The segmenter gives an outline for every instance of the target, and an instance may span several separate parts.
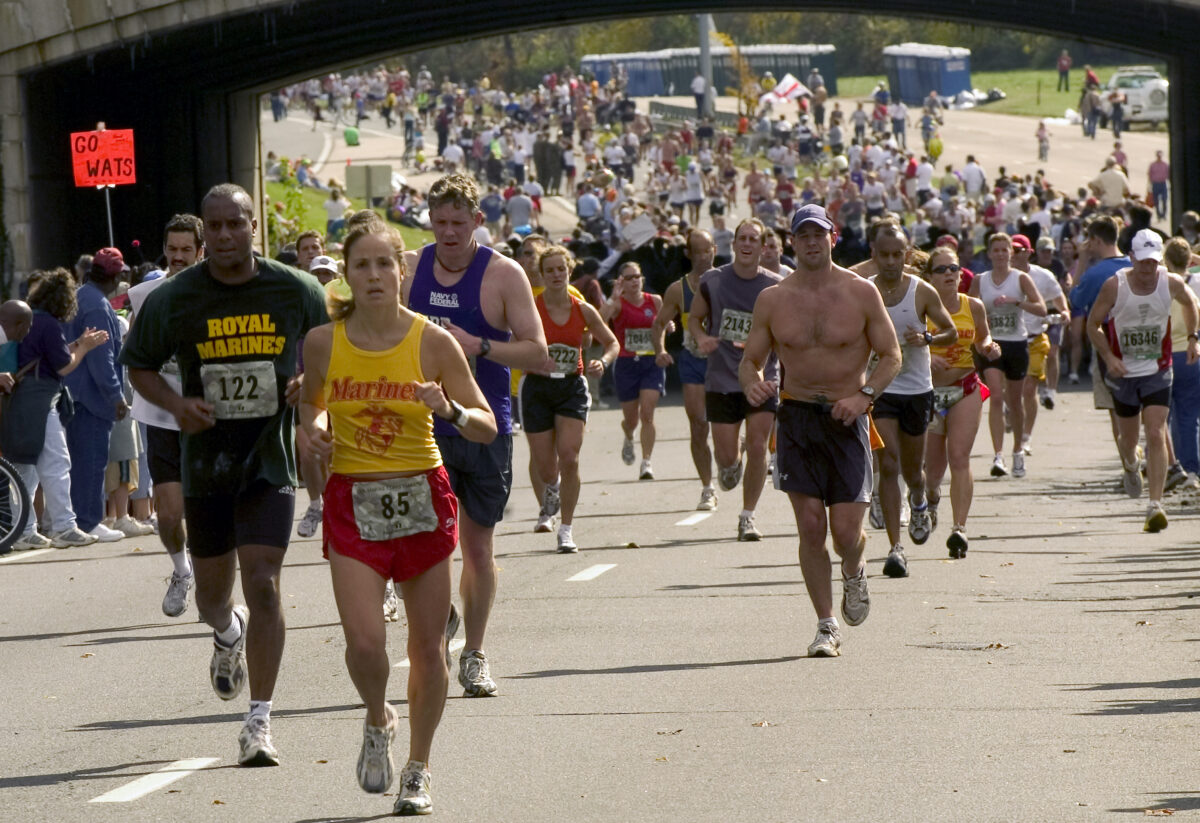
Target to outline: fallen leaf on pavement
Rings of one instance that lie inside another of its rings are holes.
[[[319,759],[314,762],[320,764],[324,764],[328,763],[328,759]]]
[[[1002,643],[996,642],[988,645],[984,648],[991,650],[999,650],[1008,649],[1009,646]]]
[[[1144,620],[1140,620],[1135,623],[1136,626],[1147,626],[1154,625],[1150,621]]]
[[[1066,753],[1076,753],[1076,749],[1064,749],[1063,752]]]
[[[1160,809],[1148,809],[1144,810],[1145,816],[1169,816],[1174,815],[1176,809],[1170,808],[1164,808]]]
[[[762,721],[754,722],[752,725],[755,727],[767,727],[773,724],[769,722],[764,720]]]
[[[662,757],[655,758],[656,762],[669,762],[668,757],[664,756]]]
[[[95,656],[93,653],[85,653],[81,655],[81,658],[91,658]]]
[[[679,729],[671,731],[665,731],[665,730],[656,732],[659,735],[675,735],[681,733],[684,729]]]
[[[224,802],[218,799],[213,801],[212,802],[213,805],[224,805]]]
[[[626,547],[629,548],[638,548],[639,544],[633,541],[630,541],[626,543]]]

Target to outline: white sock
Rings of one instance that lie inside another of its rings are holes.
[[[267,701],[251,700],[248,716],[258,715],[269,718],[272,705],[271,701]]]
[[[308,511],[319,512],[323,512],[323,498],[319,496],[309,502]]]
[[[703,490],[710,492],[715,491],[715,488],[712,482],[710,482],[703,486]]]
[[[192,565],[190,560],[190,556],[186,548],[178,552],[169,555],[174,567],[175,573],[182,577],[190,576],[192,573]]]
[[[571,537],[572,533],[572,524],[561,524],[558,529],[558,533],[560,537]]]
[[[829,627],[835,630],[839,628],[838,621],[833,617],[825,618],[819,619],[819,627]]]
[[[213,631],[218,642],[227,647],[232,647],[242,635],[243,628],[236,613],[231,612],[229,626],[223,631]]]
[[[754,510],[743,509],[740,514],[738,518],[753,518],[754,514]]]

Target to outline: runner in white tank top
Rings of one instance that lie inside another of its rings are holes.
[[[910,242],[897,223],[885,222],[876,225],[871,257],[879,273],[870,279],[879,291],[901,345],[902,367],[887,387],[875,400],[872,415],[884,443],[878,462],[878,497],[891,549],[882,571],[890,577],[907,577],[907,561],[900,541],[901,499],[900,475],[909,488],[909,535],[915,544],[924,544],[935,526],[927,503],[924,461],[926,433],[932,415],[934,398],[929,349],[930,342],[945,346],[957,340],[957,329],[933,286],[903,271]]]
[[[1011,268],[1013,238],[1006,233],[996,232],[988,242],[988,255],[994,269],[973,278],[968,295],[980,298],[984,304],[991,333],[1001,350],[1001,359],[984,363],[982,373],[991,395],[989,402],[989,429],[995,454],[991,470],[992,477],[1002,477],[1008,474],[1003,454],[1005,428],[1004,411],[1007,404],[1013,434],[1012,473],[1014,478],[1025,477],[1024,455],[1021,450],[1020,440],[1025,427],[1022,394],[1029,363],[1029,356],[1022,311],[1038,316],[1046,316],[1046,306],[1028,274]]]
[[[1123,463],[1125,492],[1132,498],[1140,498],[1142,485],[1137,456],[1140,417],[1145,425],[1149,501],[1144,530],[1153,533],[1167,528],[1167,517],[1162,505],[1167,466],[1166,428],[1172,381],[1170,334],[1171,300],[1180,302],[1188,340],[1187,359],[1190,364],[1200,358],[1197,330],[1200,310],[1182,278],[1162,268],[1163,244],[1157,232],[1141,230],[1133,238],[1130,256],[1133,264],[1104,283],[1087,319],[1087,331],[1093,347],[1105,366],[1105,383],[1112,391],[1118,431],[1118,446]]]

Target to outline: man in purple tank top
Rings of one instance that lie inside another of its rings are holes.
[[[460,544],[464,561],[460,585],[466,644],[460,657],[458,679],[469,697],[493,696],[497,691],[482,644],[497,585],[493,555],[493,527],[502,519],[512,483],[510,368],[538,371],[547,367],[548,350],[528,279],[519,264],[476,243],[473,234],[484,221],[475,180],[458,173],[440,178],[430,189],[428,202],[435,242],[417,251],[406,252],[403,297],[408,307],[448,329],[461,346],[497,420],[498,436],[489,446],[468,442],[451,426],[435,426],[435,436],[460,507]],[[447,626],[447,644],[457,629],[457,622]]]

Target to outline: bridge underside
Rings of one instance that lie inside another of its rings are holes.
[[[414,9],[412,3],[375,0],[303,0],[260,11],[174,29],[21,75],[28,185],[28,238],[17,252],[18,272],[62,263],[107,243],[107,226],[101,192],[74,188],[67,141],[69,132],[89,130],[99,121],[136,131],[138,184],[112,189],[114,228],[117,238],[155,238],[169,214],[197,208],[201,194],[212,184],[232,180],[252,189],[257,186],[259,92],[334,67],[443,43],[504,32],[613,18],[728,10],[728,5],[711,1],[612,0],[598,13],[595,3],[567,0],[555,5],[497,3],[493,0],[463,0],[443,6]],[[807,0],[802,10],[907,15],[1060,34],[1139,51],[1165,59],[1169,67],[1174,204],[1200,204],[1200,50],[1194,47],[1194,33],[1200,30],[1200,4],[1195,2],[999,0],[948,4],[941,0]],[[752,0],[753,10],[796,11],[795,2]]]

